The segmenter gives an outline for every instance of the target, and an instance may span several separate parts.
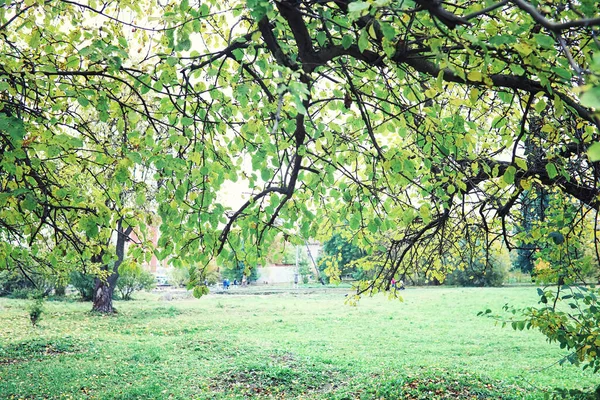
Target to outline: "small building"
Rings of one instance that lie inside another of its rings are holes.
[[[284,283],[288,284],[294,282],[294,274],[297,272],[295,264],[268,264],[267,266],[259,267],[258,270],[258,275],[257,284],[263,284],[265,283],[270,284],[280,284]]]

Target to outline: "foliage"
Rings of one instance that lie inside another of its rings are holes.
[[[446,283],[452,285],[486,287],[495,287],[502,286],[505,282],[508,276],[508,271],[510,267],[510,262],[507,250],[496,247],[495,251],[489,252],[482,248],[476,248],[469,258],[457,259],[452,259],[448,262],[458,265],[458,268],[451,272],[447,277]]]
[[[170,284],[176,287],[184,287],[189,284],[190,278],[189,269],[185,268],[170,268],[167,273],[167,279]]]
[[[361,279],[365,277],[364,273],[359,264],[354,262],[358,260],[366,255],[365,251],[361,249],[339,233],[335,233],[328,240],[323,243],[323,256],[320,258],[318,266],[323,275],[330,279],[333,275],[333,281],[337,281],[344,276],[351,275],[355,279]]]
[[[586,282],[591,276],[594,280],[600,273],[593,249],[595,240],[594,226],[593,218],[585,213],[579,208],[577,203],[568,198],[553,196],[550,201],[549,218],[553,221],[553,225],[540,227],[535,233],[539,237],[538,246],[534,255],[535,266],[533,272],[538,282],[561,285],[565,283],[580,282]],[[578,224],[576,220],[583,220]]]
[[[92,301],[94,292],[95,284],[95,277],[92,275],[76,271],[73,271],[70,276],[70,283],[79,293],[83,301]]]
[[[516,224],[517,232],[521,231],[530,236],[536,222],[542,221],[545,217],[545,210],[548,206],[548,194],[542,189],[534,190],[532,189],[523,191],[520,196],[522,216],[522,222]],[[516,250],[517,256],[512,266],[519,269],[524,273],[532,273],[534,268],[534,256],[535,246],[528,239],[521,242]]]
[[[504,326],[508,321],[514,330],[533,329],[538,329],[546,336],[549,342],[556,342],[561,348],[573,351],[560,360],[560,364],[567,362],[574,364],[582,364],[584,369],[590,368],[595,372],[600,371],[600,363],[597,356],[600,349],[600,328],[597,323],[600,311],[600,290],[579,286],[562,285],[557,293],[550,289],[537,289],[540,296],[540,306],[518,309],[505,305],[504,309],[512,313],[511,317],[503,322]],[[573,310],[578,310],[575,318]],[[494,318],[503,319],[499,315]]]
[[[302,283],[306,284],[309,283],[310,278],[313,274],[313,270],[311,267],[311,263],[306,246],[294,246],[288,245],[282,255],[281,259],[280,259],[282,263],[290,265],[296,265],[296,261],[297,263],[299,276],[301,277]]]
[[[38,292],[33,296],[31,298],[31,302],[28,308],[29,315],[32,326],[36,327],[40,320],[44,311],[44,297],[42,293]]]
[[[148,116],[150,96],[143,97],[128,77],[127,66],[144,67],[140,59],[129,61],[130,43],[140,43],[148,37],[145,31],[123,37],[124,21],[111,17],[121,12],[142,15],[149,3],[130,5],[80,6],[74,3],[35,3],[9,2],[1,5],[0,25],[4,35],[0,47],[1,60],[0,85],[3,95],[0,101],[0,236],[0,269],[21,269],[29,274],[45,274],[56,281],[65,280],[73,270],[84,271],[107,278],[109,265],[114,266],[119,258],[109,239],[115,230],[127,235],[135,225],[139,238],[145,233],[146,200],[152,181],[147,180],[148,148],[140,148],[144,135],[152,136],[158,123],[140,120],[140,109]],[[143,245],[133,252],[141,258]]]
[[[156,286],[156,279],[153,274],[145,270],[138,266],[127,266],[124,268],[120,268],[119,273],[119,278],[116,284],[116,289],[119,291],[121,300],[131,300],[131,296],[135,291],[150,290]]]
[[[13,294],[16,290],[21,289],[29,289],[33,287],[33,284],[29,281],[20,273],[16,271],[2,270],[0,273],[0,295],[4,296]],[[28,298],[26,296],[21,298]]]
[[[232,284],[235,279],[240,285],[244,277],[248,283],[255,282],[258,278],[258,271],[257,267],[246,267],[244,263],[240,261],[236,263],[230,263],[221,268],[221,273],[222,277],[229,279]]]
[[[508,272],[508,276],[506,280],[506,283],[511,285],[514,284],[525,284],[530,285],[532,282],[532,278],[530,274],[526,274],[518,270],[513,269]]]
[[[38,271],[34,271],[33,275],[26,274],[24,271],[16,270],[2,270],[0,273],[0,296],[8,296],[15,298],[27,299],[41,291],[45,297],[64,284],[62,279],[57,279],[57,277],[49,276]]]

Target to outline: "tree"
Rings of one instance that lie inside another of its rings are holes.
[[[132,22],[120,17],[122,12],[133,19],[153,10],[153,3],[134,4],[125,7],[115,3],[106,3],[95,9],[93,5],[59,1],[54,3],[12,2],[1,5],[0,28],[3,37],[0,43],[0,86],[3,92],[0,102],[0,207],[1,269],[17,270],[26,275],[33,273],[67,277],[73,269],[97,275],[94,310],[112,312],[111,300],[118,268],[124,257],[124,244],[135,226],[139,237],[144,234],[144,219],[140,209],[147,181],[139,170],[148,166],[148,161],[172,124],[154,117],[153,93],[146,93],[139,80],[147,60],[141,51],[152,27],[138,32]],[[160,44],[151,43],[146,50],[160,51]]]
[[[116,288],[119,292],[122,300],[131,300],[131,295],[136,291],[153,289],[156,285],[156,278],[149,272],[144,270],[138,265],[129,264],[131,265],[121,266],[119,273],[119,278],[116,282]]]
[[[92,260],[105,278],[124,255],[108,248],[141,219],[130,207],[103,208],[105,200],[121,205],[123,186],[131,185],[134,165],[151,169],[158,189],[153,197],[161,223],[160,255],[178,266],[202,264],[190,283],[201,285],[210,260],[258,265],[278,234],[295,244],[346,225],[354,244],[365,250],[374,279],[357,284],[356,296],[387,289],[391,278],[419,270],[429,279],[442,280],[448,268],[443,259],[464,252],[461,240],[488,249],[501,240],[510,251],[524,238],[514,230],[521,193],[535,185],[553,191],[578,210],[567,215],[556,209],[531,232],[531,244],[552,262],[568,253],[572,236],[588,224],[597,225],[598,199],[600,68],[595,30],[600,23],[598,3],[588,0],[576,2],[505,0],[496,2],[408,0],[402,2],[253,0],[246,3],[213,1],[126,4],[11,3],[1,16],[2,50],[1,87],[9,92],[1,101],[2,189],[0,221],[5,268],[23,268],[25,258],[66,260],[78,265]],[[584,360],[596,360],[598,329],[596,310],[588,307],[590,317],[562,327],[572,334],[564,346],[581,350]],[[104,130],[117,145],[106,158],[93,158],[104,149],[91,127],[99,121],[115,120],[115,130]],[[239,207],[224,199],[223,188],[232,180],[248,187]],[[555,299],[563,298],[564,287],[576,274],[562,273],[554,284]],[[108,195],[94,183],[94,176],[115,177]],[[78,174],[91,161],[102,174]],[[528,141],[540,151],[532,158],[523,153]],[[551,337],[554,327],[537,320],[535,325]],[[115,233],[117,239],[88,241],[97,231],[105,239]],[[91,185],[100,193],[99,198],[79,189]],[[554,312],[552,307],[529,318]],[[555,242],[556,251],[541,252]],[[534,130],[532,119],[542,127]]]
[[[241,284],[245,276],[248,283],[258,280],[258,271],[256,267],[246,268],[243,262],[239,262],[239,263],[227,266],[222,269],[222,275],[232,281],[235,280]]]
[[[520,204],[522,215],[521,221],[516,221],[516,232],[519,233],[521,232],[526,235],[531,235],[535,223],[544,219],[544,214],[547,207],[548,199],[548,194],[542,189],[533,189],[523,191],[520,196]],[[514,267],[519,269],[523,272],[529,274],[533,272],[534,264],[534,257],[535,245],[525,240],[518,242],[517,252],[517,256],[514,262]]]
[[[356,244],[368,252],[375,278],[357,285],[357,295],[388,289],[391,277],[423,270],[427,278],[441,280],[448,271],[443,257],[461,255],[467,246],[457,246],[463,240],[487,249],[500,240],[511,251],[523,237],[513,230],[519,213],[518,198],[534,185],[555,191],[576,205],[584,216],[598,214],[598,120],[593,108],[598,108],[598,49],[592,32],[600,21],[596,2],[530,2],[519,0],[482,4],[470,1],[440,2],[431,0],[366,2],[345,0],[332,2],[284,1],[251,1],[246,8],[231,4],[231,17],[214,16],[205,32],[212,42],[194,47],[195,55],[178,59],[186,94],[184,105],[203,107],[201,115],[188,115],[202,126],[203,146],[197,164],[206,168],[209,187],[187,195],[216,197],[220,181],[242,179],[252,192],[245,203],[218,219],[226,205],[217,201],[202,203],[178,213],[186,221],[207,221],[192,233],[175,233],[174,240],[181,244],[183,256],[194,242],[203,254],[228,259],[245,259],[251,266],[264,256],[260,247],[268,246],[277,232],[306,238],[347,224]],[[530,234],[534,250],[544,248],[557,220],[549,217]],[[564,236],[586,222],[584,217],[560,225]],[[539,152],[532,158],[523,153],[526,142],[534,143]],[[587,360],[597,354],[595,344],[585,348]],[[577,323],[594,339],[599,331]],[[539,121],[541,129],[534,129],[531,120]],[[574,341],[568,346],[575,349],[581,342]],[[246,158],[247,165],[233,160]]]
[[[215,23],[225,21],[214,16],[215,24],[205,33],[224,38],[195,48],[195,57],[178,59],[186,92],[185,105],[201,103],[203,120],[190,114],[203,129],[202,154],[195,165],[205,168],[207,185],[185,195],[212,197],[225,179],[245,179],[253,193],[245,204],[223,217],[224,204],[204,201],[179,213],[185,221],[207,221],[193,233],[172,233],[184,252],[195,242],[205,255],[252,260],[262,257],[259,245],[270,241],[277,230],[306,237],[317,235],[318,223],[347,223],[359,242],[369,247],[371,234],[390,231],[389,245],[400,250],[400,259],[385,259],[390,249],[380,252],[385,267],[379,277],[358,292],[372,291],[400,268],[406,268],[405,255],[433,254],[437,256],[456,249],[455,238],[475,226],[483,226],[484,244],[503,239],[508,249],[515,247],[511,228],[517,197],[534,183],[558,189],[589,209],[596,210],[595,164],[588,162],[587,149],[596,139],[597,120],[592,111],[579,103],[571,83],[586,78],[592,63],[594,45],[586,39],[596,20],[578,16],[594,16],[595,4],[565,5],[551,17],[562,22],[554,22],[525,1],[501,2],[482,9],[468,1],[450,5],[422,0],[410,5],[353,3],[262,2],[250,5],[248,10],[232,8],[232,15],[240,15],[236,29],[230,32]],[[523,156],[524,141],[535,141],[543,153],[530,161]],[[531,114],[541,118],[541,136],[527,126]],[[236,167],[232,155],[247,156],[253,168]],[[230,234],[234,226],[242,227],[233,238]],[[232,96],[219,88],[227,83]],[[578,50],[576,64],[571,51]],[[219,143],[226,131],[227,143]]]
[[[482,246],[471,246],[470,252],[462,252],[457,259],[451,259],[444,261],[451,264],[449,273],[445,282],[452,285],[483,287],[497,287],[503,285],[509,268],[510,259],[507,251],[501,247],[501,243],[497,242],[492,249],[487,249]]]
[[[82,300],[87,301],[92,301],[94,296],[95,282],[95,277],[78,271],[73,271],[70,276],[70,282],[73,287],[78,291],[80,296]]]
[[[531,235],[534,225],[538,221],[544,221],[549,199],[547,190],[540,185],[533,183],[530,189],[525,190],[521,193],[519,198],[522,218],[515,221],[516,229],[517,233],[522,232],[526,237],[517,243],[517,257],[515,261],[515,267],[520,269],[522,272],[531,274],[533,270],[533,257],[535,249],[535,245],[528,240],[527,236]],[[536,145],[535,140],[526,140],[524,144],[524,156],[531,162],[535,163],[535,161],[544,155],[543,149]],[[539,137],[545,135],[541,131],[541,120],[532,117],[529,122],[530,130],[535,130],[535,135]]]
[[[331,238],[323,243],[323,256],[319,262],[319,269],[322,271],[329,271],[328,276],[333,276],[334,280],[338,280],[343,276],[350,274],[356,279],[362,279],[364,272],[353,262],[358,260],[366,255],[364,251],[358,247],[352,244],[352,242],[342,237],[339,233],[335,233]]]

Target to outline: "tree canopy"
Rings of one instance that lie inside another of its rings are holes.
[[[177,265],[208,265],[209,259],[255,266],[269,253],[263,250],[281,233],[292,241],[329,235],[341,226],[352,231],[353,242],[367,252],[374,278],[357,285],[357,294],[387,289],[391,279],[419,269],[432,279],[443,279],[448,267],[443,257],[500,241],[510,250],[525,244],[553,269],[549,275],[561,286],[583,279],[578,259],[567,262],[569,243],[581,236],[597,266],[598,158],[600,92],[599,7],[595,1],[447,1],[427,0],[325,1],[124,1],[1,1],[0,134],[0,231],[3,268],[23,268],[34,260],[55,269],[70,265],[106,265],[120,258],[110,248],[110,237],[150,223],[153,210],[160,218],[159,254]],[[540,187],[554,195],[545,219],[530,230],[520,230],[522,193]],[[222,191],[232,181],[244,187],[241,206],[233,207]],[[569,336],[564,342],[590,356],[599,347]],[[132,257],[144,257],[142,245]],[[559,331],[569,319],[550,328]]]

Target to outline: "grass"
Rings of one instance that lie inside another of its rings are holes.
[[[27,301],[0,299],[0,398],[43,398],[176,399],[261,398],[350,399],[358,398],[419,399],[541,399],[561,388],[566,398],[596,398],[584,395],[600,383],[598,377],[574,366],[554,364],[566,354],[535,331],[518,332],[496,326],[492,320],[475,315],[488,307],[499,312],[503,304],[527,305],[536,302],[535,288],[496,289],[437,288],[405,290],[403,303],[378,297],[364,299],[356,308],[344,305],[344,291],[334,290],[256,295],[211,295],[199,300],[158,301],[156,296],[146,295],[143,300],[116,303],[119,313],[115,316],[97,316],[89,313],[90,303],[49,302],[40,325],[34,329],[28,320]]]

